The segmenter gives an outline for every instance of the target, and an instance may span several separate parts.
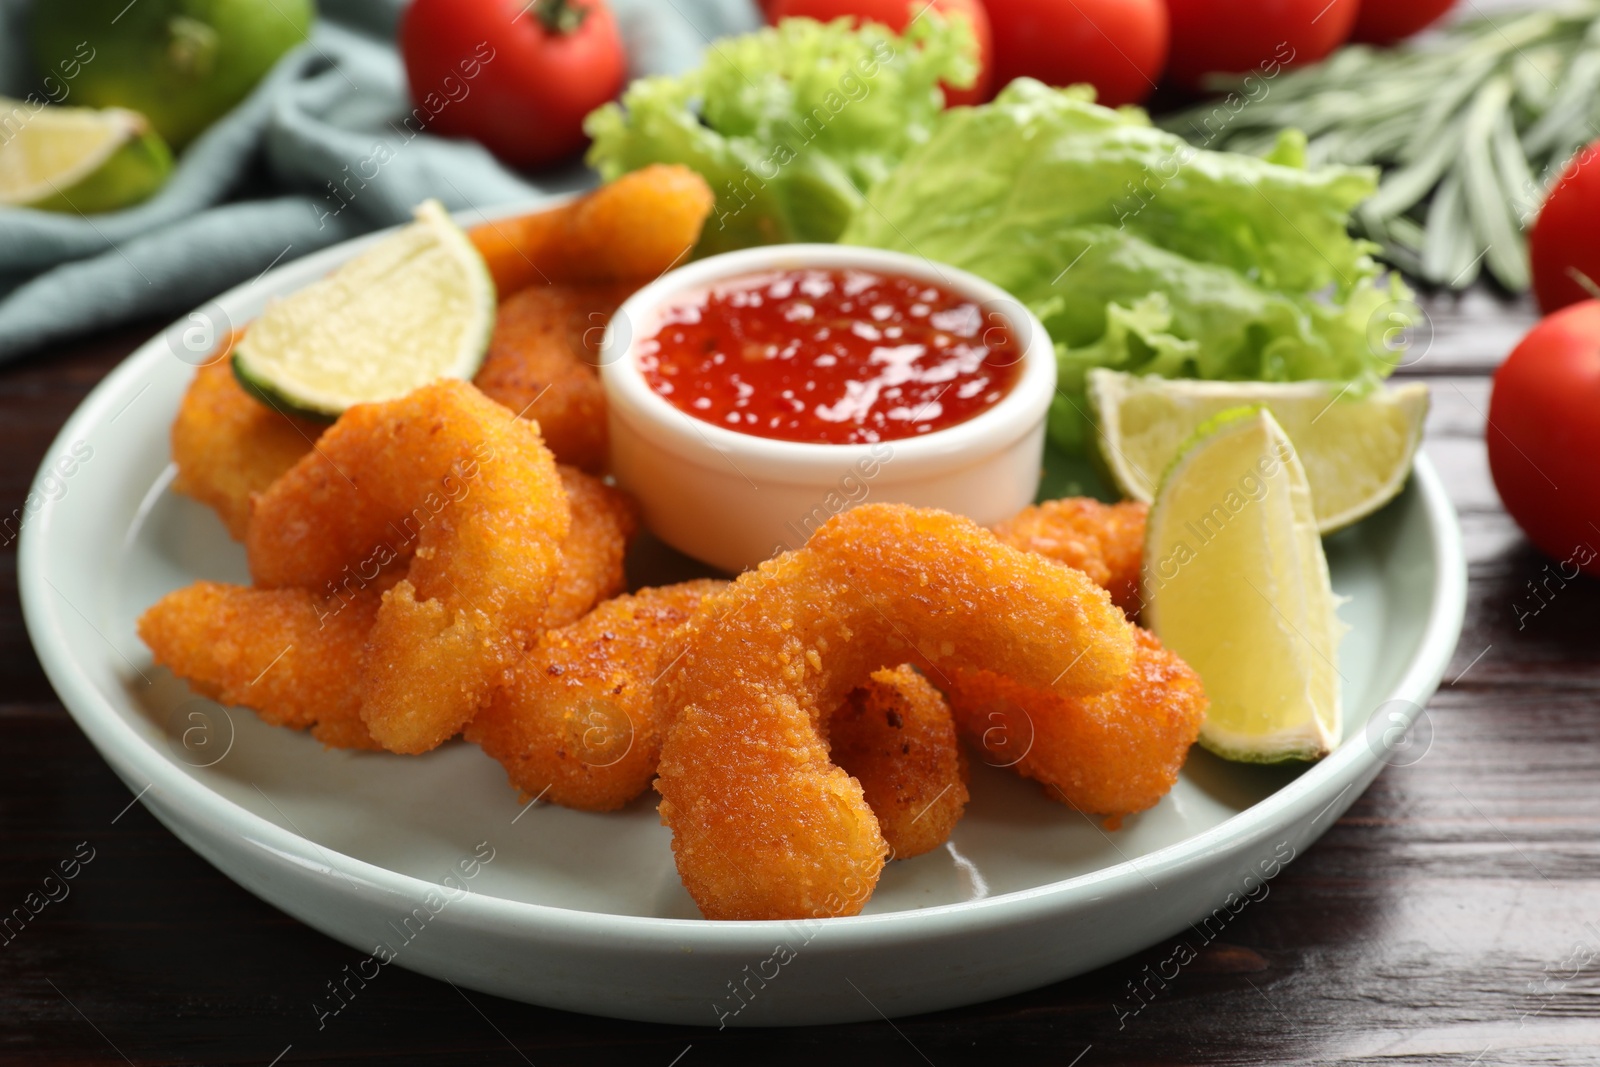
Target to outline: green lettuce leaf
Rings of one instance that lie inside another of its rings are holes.
[[[1278,381],[1333,378],[1368,387],[1393,370],[1393,355],[1382,343],[1419,314],[1398,277],[1383,277],[1371,244],[1348,236],[1349,211],[1376,188],[1376,172],[1362,168],[1303,169],[1303,139],[1290,132],[1268,159],[1193,148],[1180,138],[1152,127],[1142,110],[1097,107],[1086,88],[1059,90],[1019,78],[984,108],[952,109],[894,171],[873,187],[841,239],[913,253],[968,269],[1012,292],[1040,317],[1056,345],[1061,381],[1050,424],[1053,438],[1065,449],[1081,450],[1086,424],[1083,384],[1087,370],[1102,366],[1167,376]]]
[[[823,24],[809,19],[785,19],[779,26],[716,42],[700,68],[680,76],[655,76],[633,82],[618,104],[607,104],[589,115],[584,127],[594,141],[587,157],[605,181],[652,163],[682,163],[703,174],[718,198],[697,252],[705,255],[769,242],[834,241],[863,202],[862,191],[886,176],[908,149],[927,138],[944,102],[938,83],[969,86],[976,72],[972,36],[965,20],[947,22],[931,10],[911,23],[903,37],[874,22],[852,30],[847,19]]]

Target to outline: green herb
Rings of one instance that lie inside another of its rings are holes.
[[[1433,284],[1463,289],[1485,268],[1504,287],[1519,292],[1530,284],[1524,230],[1532,223],[1547,188],[1577,149],[1600,136],[1600,4],[1590,1],[1555,9],[1472,18],[1395,50],[1347,47],[1325,63],[1272,77],[1261,73],[1218,85],[1232,90],[1222,99],[1168,118],[1162,124],[1203,147],[1258,153],[1272,145],[1280,129],[1295,128],[1306,134],[1308,161],[1318,164],[1380,165],[1387,169],[1377,194],[1354,212],[1358,231],[1380,243],[1388,260]]]
[[[1084,379],[1095,366],[1163,376],[1274,381],[1329,379],[1369,386],[1394,369],[1384,336],[1411,323],[1416,310],[1398,276],[1382,277],[1370,243],[1349,237],[1350,211],[1376,188],[1375,170],[1338,166],[1304,169],[1302,140],[1292,134],[1280,140],[1270,159],[1196,149],[1176,135],[1152,127],[1142,110],[1100,108],[1081,90],[1054,90],[1030,79],[1017,79],[988,106],[947,110],[928,139],[872,190],[842,240],[914,253],[970,270],[1014,294],[1039,316],[1056,344],[1061,390],[1051,418],[1051,435],[1064,449],[1081,450],[1087,423]]]

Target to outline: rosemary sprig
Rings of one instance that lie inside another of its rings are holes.
[[[1577,150],[1600,137],[1600,0],[1582,0],[1562,8],[1506,13],[1466,20],[1408,46],[1385,50],[1353,45],[1314,67],[1217,84],[1238,95],[1165,118],[1162,125],[1209,146],[1259,154],[1269,149],[1281,128],[1296,127],[1308,135],[1307,162],[1379,165],[1386,169],[1379,191],[1355,212],[1356,225],[1394,264],[1432,284],[1463,289],[1485,270],[1505,288],[1520,292],[1530,284],[1525,234],[1547,189]]]

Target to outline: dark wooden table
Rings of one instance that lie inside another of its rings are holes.
[[[1482,437],[1491,370],[1534,319],[1528,306],[1477,293],[1431,301],[1431,344],[1424,330],[1406,374],[1429,380],[1435,397],[1426,446],[1460,510],[1472,575],[1466,627],[1445,683],[1414,737],[1421,759],[1388,769],[1335,826],[1151,1004],[1121,1027],[1113,1007],[1128,981],[1173,952],[1166,943],[1099,971],[1022,996],[924,1017],[801,1030],[718,1032],[612,1021],[526,1007],[395,970],[319,1032],[312,1005],[326,980],[356,955],[240,890],[161,828],[102,763],[58,702],[33,655],[17,606],[14,543],[0,548],[0,911],[18,905],[64,857],[94,850],[67,895],[0,947],[0,1064],[247,1063],[296,1063],[540,1064],[586,1062],[692,1067],[715,1063],[1054,1064],[1161,1063],[1600,1063],[1600,582],[1576,581],[1520,627],[1516,609],[1544,565],[1500,508],[1486,466]],[[0,369],[0,517],[21,506],[33,472],[62,421],[94,383],[155,328],[152,324],[97,337]]]

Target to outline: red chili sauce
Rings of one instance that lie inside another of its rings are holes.
[[[719,283],[709,291],[685,296],[665,309],[657,332],[639,345],[638,366],[651,389],[681,410],[705,422],[760,437],[828,444],[870,443],[916,437],[966,421],[1001,401],[1020,378],[1022,347],[1002,318],[944,287],[907,277],[847,269],[803,269],[760,273]]]

